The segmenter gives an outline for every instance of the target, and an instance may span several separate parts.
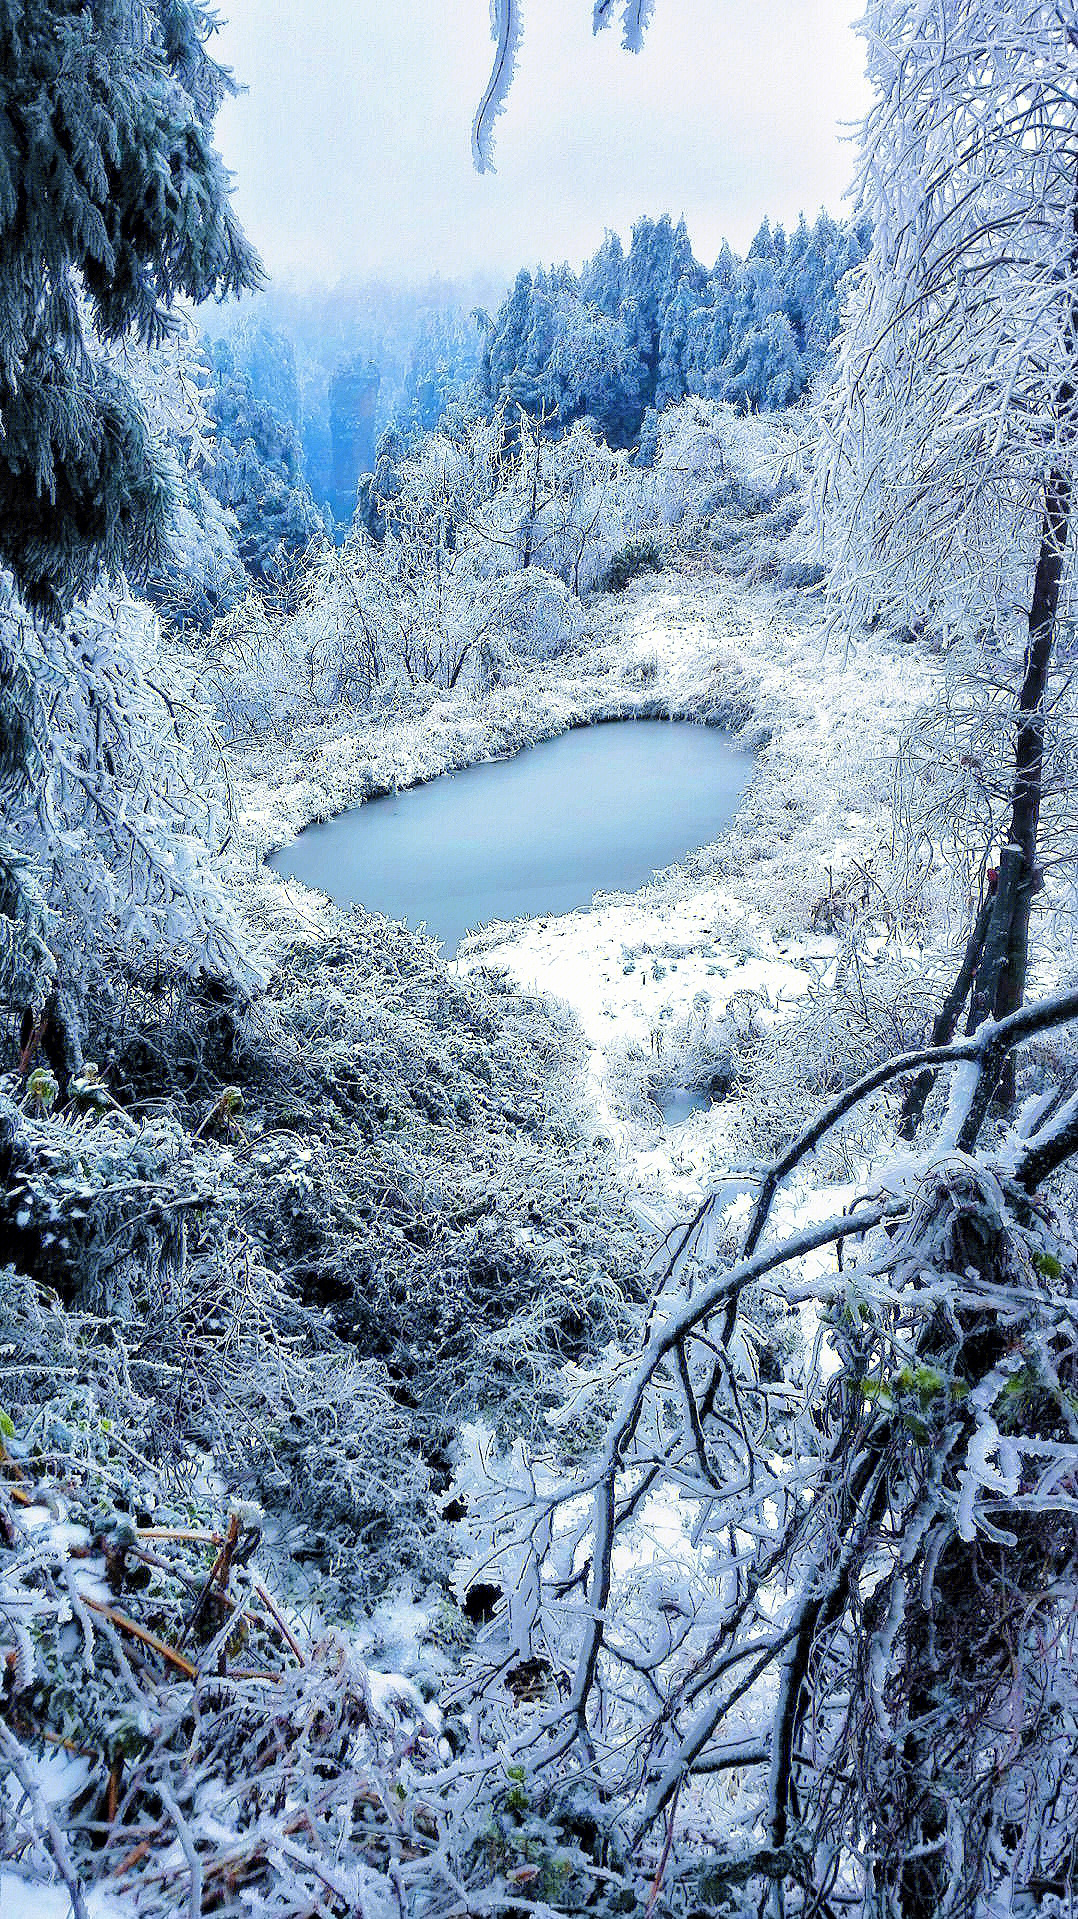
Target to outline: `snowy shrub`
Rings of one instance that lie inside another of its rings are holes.
[[[658,416],[652,462],[640,477],[654,523],[675,529],[685,521],[701,523],[722,510],[745,519],[765,512],[796,492],[802,480],[804,426],[790,416],[744,416],[727,404],[689,399]]]
[[[84,982],[104,966],[107,952],[119,946],[169,954],[181,964],[216,975],[247,993],[265,978],[240,922],[217,856],[227,836],[226,791],[194,671],[165,650],[153,613],[126,595],[99,590],[59,626],[33,623],[9,592],[0,600],[0,641],[15,683],[21,685],[27,739],[33,744],[27,772],[7,805],[0,862],[25,875],[15,893],[36,895],[40,905],[35,984],[20,1004],[39,1008],[54,983]]]
[[[496,981],[450,982],[431,943],[357,914],[330,935],[285,922],[280,967],[256,1014],[231,1016],[229,1047],[184,1061],[189,1038],[147,969],[124,996],[101,994],[90,1036],[106,1064],[60,1085],[44,1070],[0,1082],[0,1242],[17,1263],[0,1271],[0,1658],[9,1677],[0,1737],[6,1774],[18,1783],[0,1804],[0,1841],[30,1875],[101,1878],[149,1913],[168,1913],[200,1884],[222,1910],[335,1911],[306,1895],[329,1881],[377,1912],[400,1833],[404,1791],[424,1833],[443,1835],[468,1883],[489,1884],[488,1820],[501,1818],[499,1792],[478,1806],[428,1794],[448,1752],[409,1677],[372,1671],[356,1631],[331,1624],[363,1598],[447,1575],[447,1450],[459,1419],[485,1409],[504,1439],[535,1424],[553,1369],[627,1335],[645,1294],[637,1237],[578,1118],[575,1054],[567,1026]],[[28,1789],[60,1739],[74,1761],[45,1803]],[[471,1626],[448,1604],[425,1630],[456,1650]],[[524,1833],[506,1836],[506,1877],[535,1856]],[[425,1660],[428,1695],[446,1661],[429,1638]],[[430,1905],[426,1863],[416,1896]]]
[[[580,641],[584,625],[581,607],[560,581],[538,564],[518,573],[478,574],[463,553],[440,558],[423,545],[409,545],[390,534],[379,546],[363,535],[324,555],[307,579],[295,611],[274,611],[253,596],[214,629],[208,678],[221,728],[230,741],[289,734],[295,726],[344,706],[360,711],[421,707],[427,690],[483,694],[512,674],[517,659],[552,659]]]
[[[1074,1102],[1046,1093],[995,1144],[982,1135],[1005,1047],[1078,1015],[1073,992],[955,1046],[943,1124],[924,1148],[877,1162],[854,1193],[799,1205],[787,1237],[767,1231],[780,1189],[849,1108],[910,1070],[900,1056],[820,1112],[799,1138],[758,1169],[757,1194],[739,1251],[727,1258],[719,1190],[668,1240],[645,1345],[572,1374],[551,1424],[594,1434],[567,1466],[555,1446],[465,1450],[456,1493],[465,1510],[463,1580],[481,1573],[496,1597],[469,1664],[476,1769],[524,1760],[529,1800],[553,1801],[572,1782],[616,1813],[641,1889],[665,1880],[672,1900],[704,1886],[712,1909],[804,1912],[821,1889],[853,1911],[873,1911],[878,1886],[907,1886],[912,1832],[935,1837],[919,1851],[936,1904],[974,1911],[985,1884],[1073,1883],[1076,1450],[1072,1397],[1077,1384],[1073,1234],[1035,1187],[1074,1152]]]
[[[328,1913],[350,1906],[382,1913],[378,1881],[389,1872],[390,1833],[401,1831],[402,1795],[434,1768],[438,1730],[408,1678],[371,1669],[354,1638],[289,1604],[280,1587],[280,1561],[265,1544],[266,1521],[258,1506],[221,1496],[204,1461],[190,1459],[181,1475],[171,1475],[126,1441],[89,1386],[52,1391],[29,1419],[5,1412],[0,1459],[0,1645],[14,1666],[0,1739],[9,1789],[0,1802],[0,1846],[30,1874],[58,1874],[85,1913],[78,1880],[101,1876],[112,1897],[144,1913],[169,1914],[208,1901],[219,1912]],[[371,1842],[341,1861],[341,1812],[371,1829]],[[0,1271],[0,1301],[13,1276]]]
[[[292,608],[272,612],[250,599],[215,627],[207,670],[222,728],[230,741],[282,732],[342,706],[361,711],[423,707],[427,689],[484,695],[514,676],[516,660],[550,660],[577,643],[583,631],[580,596],[617,589],[642,570],[662,566],[666,546],[737,548],[744,565],[763,567],[769,541],[780,543],[799,518],[800,433],[782,419],[747,420],[728,406],[694,400],[664,413],[657,422],[655,464],[644,469],[605,445],[585,419],[556,438],[520,409],[501,408],[492,418],[447,423],[408,450],[395,442],[380,455],[364,526],[341,548],[316,555]],[[724,514],[732,519],[729,540],[722,533]]]
[[[4,1082],[0,1102],[0,1241],[64,1306],[53,1326],[83,1327],[103,1403],[134,1387],[142,1426],[168,1450],[178,1441],[210,1447],[228,1484],[322,1536],[327,1567],[359,1528],[365,1553],[333,1576],[369,1589],[438,1549],[418,1526],[429,1471],[461,1415],[489,1405],[506,1427],[535,1418],[534,1390],[557,1355],[582,1355],[631,1323],[639,1281],[637,1240],[581,1130],[569,1035],[551,1015],[496,985],[451,983],[430,942],[355,914],[346,936],[302,936],[286,955],[255,1016],[232,1014],[212,1049],[213,1006],[171,1001],[149,979],[100,1000],[89,1035],[102,1062],[61,1089],[43,1073]],[[35,1320],[16,1336],[25,1391],[36,1393]],[[190,1368],[180,1403],[172,1386]],[[551,1074],[563,1091],[549,1108]]]
[[[263,596],[252,592],[214,624],[206,650],[203,680],[225,742],[233,744],[270,735],[286,738],[298,721],[315,713],[319,705],[318,680],[313,661],[295,637],[291,621],[278,609],[272,608]]]
[[[635,578],[646,572],[657,572],[662,570],[662,558],[660,550],[654,540],[644,538],[631,542],[614,554],[605,570],[597,582],[597,590],[604,592],[620,592]]]
[[[766,1036],[754,1051],[746,1078],[745,1120],[748,1138],[760,1152],[773,1153],[803,1121],[803,1116],[892,1055],[923,1044],[941,993],[935,971],[927,978],[924,965],[890,948],[873,960],[861,950],[863,942],[851,936],[834,967],[783,1018],[767,1020]],[[888,1112],[865,1105],[857,1108],[856,1131],[849,1138],[837,1128],[828,1149],[835,1178],[842,1178],[871,1151],[877,1150],[888,1123]]]
[[[705,1093],[715,1100],[730,1096],[754,1047],[759,1032],[753,995],[736,993],[720,1015],[704,994],[698,994],[686,1012],[665,1021],[652,1039],[650,1076],[653,1095],[661,1099],[666,1093],[681,1090]]]
[[[584,631],[579,597],[625,532],[618,505],[625,458],[608,454],[583,427],[565,442],[550,442],[523,420],[514,452],[504,450],[507,422],[469,425],[455,440],[446,431],[427,436],[380,479],[379,538],[358,530],[342,548],[315,556],[293,609],[273,612],[251,598],[214,629],[208,672],[220,721],[229,740],[289,730],[306,719],[343,706],[363,710],[421,704],[425,689],[483,694],[513,674],[516,659],[551,659],[576,644]]]
[[[494,415],[500,427],[501,451],[490,491],[470,520],[465,533],[478,570],[517,571],[537,564],[559,576],[576,596],[591,591],[612,554],[637,528],[641,504],[632,481],[627,452],[611,450],[590,421],[580,419],[563,435],[554,434],[543,417],[536,421],[518,407]]]
[[[607,1054],[607,1077],[619,1105],[625,1112],[651,1123],[670,1094],[690,1092],[718,1101],[726,1098],[751,1077],[750,1066],[764,1030],[758,1016],[759,996],[743,992],[735,994],[720,1014],[705,994],[698,994],[685,1012],[659,1022],[646,1041],[614,1041]]]
[[[785,589],[805,590],[813,588],[823,583],[827,576],[826,568],[821,562],[803,558],[786,559],[779,569],[778,584]]]
[[[578,644],[584,636],[585,622],[580,602],[557,576],[538,566],[531,566],[524,572],[499,577],[485,584],[484,595],[495,609],[495,629],[511,655],[541,660],[555,659]]]

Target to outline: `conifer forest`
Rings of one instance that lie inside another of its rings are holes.
[[[1072,1919],[1078,1909],[1078,12],[1077,0],[870,0],[852,28],[835,0],[782,0],[791,33],[844,35],[851,92],[824,51],[784,106],[774,10],[669,0],[517,0],[252,6],[244,44],[203,0],[0,0],[0,1919]],[[281,177],[320,138],[326,178],[286,259]],[[335,182],[371,138],[364,221],[331,225]],[[296,119],[252,158],[267,70],[292,88]],[[549,9],[572,27],[556,86],[541,68]],[[708,101],[750,47],[737,114]],[[816,148],[838,172],[827,209],[816,200]],[[653,106],[619,131],[619,86]],[[334,272],[295,250],[327,232]]]

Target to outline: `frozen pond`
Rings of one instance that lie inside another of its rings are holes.
[[[710,1110],[713,1103],[710,1094],[696,1089],[678,1087],[670,1089],[663,1093],[656,1103],[666,1126],[682,1125],[694,1112]]]
[[[634,891],[657,870],[716,838],[729,825],[750,774],[752,757],[719,730],[688,722],[645,720],[595,725],[577,729],[503,760],[485,762],[393,795],[383,796],[303,832],[293,845],[270,856],[278,873],[318,888],[343,905],[356,904],[428,930],[453,953],[465,932],[492,920],[561,913],[589,904],[597,891]]]

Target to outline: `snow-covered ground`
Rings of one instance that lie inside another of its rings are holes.
[[[561,660],[531,666],[487,702],[439,694],[403,715],[342,716],[239,767],[237,787],[253,872],[252,903],[269,917],[283,893],[313,921],[335,917],[335,910],[264,868],[261,855],[314,818],[337,812],[365,796],[511,750],[589,720],[642,713],[689,717],[734,728],[756,754],[754,772],[733,824],[713,845],[694,851],[632,896],[603,895],[586,911],[479,929],[464,945],[458,969],[502,971],[526,989],[547,993],[571,1009],[586,1046],[586,1085],[596,1137],[613,1140],[630,1200],[649,1227],[661,1229],[689,1212],[700,1191],[730,1171],[730,1202],[740,1206],[737,1167],[747,1157],[748,1120],[772,1037],[806,997],[845,964],[843,900],[868,895],[868,917],[886,905],[892,785],[900,736],[929,694],[936,664],[921,651],[872,635],[847,657],[830,638],[816,597],[741,585],[704,570],[668,575],[591,604],[589,637]],[[417,1608],[397,1615],[384,1645],[364,1642],[377,1655],[376,1702],[408,1684],[425,1615]],[[0,1874],[0,1919],[66,1919],[66,1894]],[[696,1089],[708,1076],[725,1080],[722,1097],[675,1125],[665,1124],[654,1096],[672,1088]],[[788,1196],[803,1222],[839,1211],[848,1194],[838,1186]],[[751,1036],[754,1092],[744,1100],[726,1054],[737,1054],[740,1035]],[[117,1905],[95,1892],[88,1919],[111,1919]]]
[[[931,667],[897,643],[874,639],[845,658],[831,643],[817,602],[760,589],[738,593],[706,575],[639,589],[611,610],[626,678],[647,665],[652,689],[675,711],[708,711],[717,693],[733,702],[748,688],[752,714],[745,733],[759,742],[755,773],[733,827],[712,847],[700,850],[634,895],[599,896],[589,910],[486,929],[465,943],[460,965],[501,967],[524,987],[549,992],[572,1008],[588,1042],[590,1083],[600,1122],[614,1140],[643,1212],[657,1223],[678,1212],[737,1155],[738,1100],[722,1099],[667,1125],[653,1095],[677,1086],[693,1033],[716,1032],[741,994],[755,996],[757,1022],[773,1025],[836,964],[840,946],[821,908],[856,864],[870,873],[880,838],[887,833],[891,784],[900,731],[929,691]]]
[[[703,1185],[739,1159],[740,1101],[725,1097],[667,1125],[655,1097],[694,1086],[690,1073],[731,1018],[768,1030],[841,960],[831,904],[851,888],[871,891],[890,832],[892,786],[900,735],[929,694],[936,663],[889,636],[867,636],[850,653],[831,635],[818,595],[742,584],[705,568],[653,577],[591,605],[587,638],[560,660],[534,665],[485,700],[435,693],[405,714],[343,715],[297,739],[284,769],[278,748],[248,757],[242,782],[244,829],[257,850],[286,841],[304,826],[380,791],[403,788],[481,759],[504,755],[587,720],[656,713],[730,725],[757,754],[754,772],[732,827],[712,846],[694,851],[635,895],[600,895],[589,910],[482,928],[465,940],[458,967],[502,969],[524,988],[549,993],[572,1009],[586,1040],[597,1128],[614,1142],[636,1205],[655,1225],[681,1214]],[[292,905],[311,897],[290,882]]]

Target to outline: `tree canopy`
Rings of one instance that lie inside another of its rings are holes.
[[[258,283],[261,269],[229,206],[229,177],[210,140],[215,113],[234,83],[205,51],[213,16],[193,0],[158,0],[133,8],[123,0],[0,0],[0,553],[28,604],[55,613],[88,589],[101,569],[113,570],[151,557],[169,511],[168,479],[129,383],[94,347],[130,334],[150,344],[169,332],[173,300],[231,294]]]
[[[489,408],[505,400],[566,425],[586,414],[615,447],[639,441],[646,416],[692,395],[731,402],[743,411],[778,409],[796,402],[827,363],[839,324],[842,282],[863,259],[869,242],[869,223],[840,224],[823,211],[811,227],[803,217],[790,235],[765,219],[743,261],[726,245],[710,273],[695,260],[684,221],[643,217],[635,223],[628,253],[611,233],[578,276],[567,266],[521,273],[487,331],[478,377],[481,402]]]

